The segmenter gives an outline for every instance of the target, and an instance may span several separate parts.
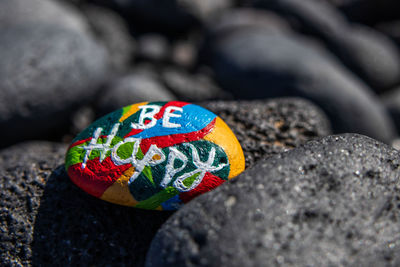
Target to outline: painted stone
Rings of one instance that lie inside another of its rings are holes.
[[[113,112],[97,120],[74,139],[68,150],[66,157],[66,169],[72,181],[79,187],[91,195],[113,203],[145,209],[168,210],[175,210],[195,197],[220,185],[227,180],[236,176],[244,170],[244,157],[242,149],[236,137],[223,120],[211,112],[197,105],[183,102],[174,101],[170,102],[144,102],[128,106]]]

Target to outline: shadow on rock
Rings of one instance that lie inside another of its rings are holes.
[[[142,266],[150,243],[157,230],[171,214],[170,212],[148,211],[114,205],[95,198],[83,192],[70,181],[62,165],[53,171],[47,182],[40,204],[35,223],[32,250],[32,266],[49,265],[90,265],[101,266],[105,265],[132,266]]]

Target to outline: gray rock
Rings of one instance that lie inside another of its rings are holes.
[[[61,21],[65,20],[61,14],[68,17],[68,10],[61,9],[45,18],[41,17],[34,12],[29,16],[25,14],[25,6],[21,4],[21,10],[12,8],[14,17],[5,16],[0,18],[8,27],[0,27],[0,57],[2,61],[0,65],[0,126],[1,130],[0,137],[9,144],[16,141],[33,138],[46,138],[54,131],[65,126],[72,111],[81,103],[87,101],[93,97],[106,75],[107,61],[105,50],[84,32],[76,28],[81,24],[78,20],[76,24],[66,22],[64,27],[59,21],[51,22],[59,16]],[[3,2],[0,2],[0,9],[2,10]],[[71,22],[75,16],[70,16]],[[37,16],[37,22],[33,19]]]
[[[108,266],[112,265],[127,266],[143,266],[146,253],[149,245],[156,231],[171,213],[166,212],[146,211],[114,205],[93,197],[85,193],[70,181],[64,169],[64,158],[67,147],[61,144],[42,142],[21,143],[22,144],[5,149],[0,152],[0,230],[0,262],[5,266],[72,266],[77,265]]]
[[[98,109],[103,113],[107,113],[128,105],[141,102],[154,101],[169,101],[175,99],[175,96],[171,93],[153,76],[143,73],[134,73],[134,72],[116,79],[109,85],[101,95],[99,99]]]
[[[223,12],[209,21],[206,25],[207,29],[209,35],[216,37],[227,32],[243,27],[260,27],[264,28],[273,32],[289,32],[291,29],[290,25],[288,24],[286,20],[275,13],[265,10],[260,10],[248,8],[237,8],[233,9],[229,9]]]
[[[61,26],[61,27],[84,33],[89,33],[89,28],[84,17],[75,9],[70,5],[66,3],[54,0],[2,0],[0,4],[0,30],[15,26],[16,25],[23,25],[41,23]]]
[[[242,30],[237,30],[210,45],[213,49],[210,63],[215,72],[216,77],[223,89],[228,90],[233,93],[236,97],[248,99],[287,96],[299,96],[304,97],[312,101],[325,111],[332,123],[333,130],[337,133],[348,132],[361,133],[389,143],[394,134],[394,127],[383,106],[367,86],[345,69],[325,50],[308,40],[295,35],[285,35],[273,33],[259,28],[248,29]]]
[[[383,33],[390,38],[395,41],[398,46],[400,45],[400,20],[396,20],[388,22],[383,22],[376,25],[375,28],[379,31]]]
[[[171,62],[175,65],[185,68],[189,69],[193,67],[197,61],[197,45],[194,40],[179,40],[175,42],[174,43],[172,49]]]
[[[205,102],[200,103],[200,105],[210,110],[222,118],[234,132],[240,143],[244,152],[246,163],[246,168],[249,168],[262,158],[283,152],[298,146],[312,139],[330,134],[330,125],[325,115],[318,107],[306,100],[299,98],[284,98],[278,99],[251,101],[227,101]]]
[[[354,25],[348,34],[344,34],[336,39],[332,39],[331,48],[334,53],[338,55],[345,64],[367,82],[376,92],[380,93],[391,88],[393,86],[398,84],[400,80],[400,60],[399,51],[395,43],[383,34],[371,28],[359,25],[358,27]]]
[[[164,83],[180,100],[187,101],[200,101],[212,99],[223,99],[229,97],[221,88],[217,86],[213,80],[206,74],[201,72],[193,74],[187,72],[187,71],[175,68],[168,67],[162,70],[161,76]]]
[[[381,100],[389,112],[396,126],[398,134],[399,132],[400,134],[400,87],[397,87],[381,96]]]
[[[138,38],[137,43],[137,51],[136,55],[137,59],[141,60],[145,60],[149,61],[158,62],[166,61],[169,56],[170,49],[169,44],[166,38],[159,34],[144,34]]]
[[[106,46],[109,56],[111,65],[115,70],[120,71],[126,69],[133,59],[135,48],[135,42],[132,36],[130,35],[129,30],[124,20],[116,13],[109,9],[93,5],[86,5],[83,10],[94,34]]]
[[[312,34],[324,41],[329,49],[339,57],[344,64],[356,73],[374,89],[378,92],[386,90],[400,82],[400,57],[399,52],[395,44],[384,35],[370,28],[353,25],[348,23],[343,15],[332,6],[323,1],[315,0],[306,0],[302,1],[290,0],[256,0],[256,6],[261,6],[275,11],[285,16],[291,21],[299,25],[301,30],[307,33]]]
[[[320,140],[312,141],[303,146],[270,158],[214,190],[193,200],[173,215],[161,228],[152,242],[147,258],[147,266],[398,266],[400,262],[400,243],[399,176],[400,156],[399,152],[375,140],[355,134],[346,134],[339,136],[330,136]]]

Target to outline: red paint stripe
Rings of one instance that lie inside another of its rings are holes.
[[[80,163],[73,165],[68,168],[68,174],[72,181],[79,187],[88,193],[96,197],[101,197],[105,190],[110,186],[128,169],[133,165],[128,164],[117,166],[112,162],[111,157],[107,157],[101,164],[99,161],[99,157],[88,161],[85,169],[82,169],[82,163]]]
[[[179,198],[181,199],[183,203],[187,203],[188,202],[194,198],[204,193],[212,190],[225,182],[227,180],[224,180],[219,177],[212,174],[208,172],[206,172],[205,177],[204,175],[203,179],[199,185],[190,191],[181,193],[179,194]]]
[[[209,133],[215,127],[216,117],[214,120],[201,130],[194,132],[182,134],[175,134],[164,136],[159,136],[143,139],[142,140],[140,146],[143,153],[146,153],[152,144],[156,144],[158,148],[163,148],[171,146],[182,143],[199,140]]]
[[[154,117],[157,120],[162,118],[164,114],[166,108],[170,106],[182,107],[189,104],[190,103],[178,101],[172,101],[167,103],[166,103]]]

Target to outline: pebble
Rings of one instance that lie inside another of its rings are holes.
[[[194,73],[190,73],[182,69],[169,67],[170,68],[164,68],[161,73],[161,78],[166,87],[170,89],[179,99],[186,101],[203,101],[213,99],[226,99],[230,97],[228,93],[222,90],[210,77],[207,73],[200,72]]]
[[[70,16],[68,10],[47,1],[40,2],[43,7],[49,6],[48,12],[55,12],[46,15],[35,11],[37,1],[22,1],[16,1],[11,9],[13,16],[1,15],[0,20],[8,27],[0,27],[0,57],[3,61],[0,65],[0,126],[1,130],[0,137],[8,142],[2,142],[1,146],[23,140],[36,138],[45,139],[61,129],[67,128],[71,112],[83,102],[91,100],[107,75],[106,71],[108,63],[105,49],[80,27],[81,20],[75,20],[76,14]],[[3,6],[7,6],[8,1],[1,1],[0,8],[3,12]]]
[[[170,91],[163,86],[163,85],[151,71],[146,73],[140,70],[137,71],[133,70],[133,71],[114,79],[103,91],[98,100],[97,108],[101,114],[106,114],[122,107],[135,103],[146,101],[170,101],[176,98]]]
[[[171,216],[161,228],[154,239],[148,253],[146,266],[336,266],[398,266],[400,262],[399,252],[400,214],[399,205],[400,195],[398,191],[400,158],[399,152],[384,144],[364,136],[353,134],[342,134],[308,142],[302,146],[260,162],[252,168],[213,191],[195,199]]]
[[[199,106],[184,102],[173,101],[169,102],[145,102],[131,105],[118,110],[107,115],[93,123],[73,140],[67,153],[65,167],[72,181],[79,187],[91,195],[113,203],[145,209],[160,210],[175,210],[195,197],[220,185],[229,179],[235,177],[244,170],[245,161],[242,149],[234,134],[222,120],[211,112]]]
[[[110,59],[110,63],[114,70],[119,71],[125,70],[132,62],[134,55],[136,45],[134,39],[130,34],[128,27],[125,22],[119,14],[109,9],[93,5],[84,5],[83,11],[88,21],[92,31],[99,41],[103,43],[107,49]]]
[[[211,44],[213,53],[210,59],[217,80],[224,90],[228,90],[233,93],[236,98],[247,99],[289,96],[299,96],[309,99],[320,107],[328,116],[332,124],[333,131],[337,133],[350,132],[361,133],[385,142],[389,143],[395,134],[393,124],[383,105],[379,102],[374,93],[360,80],[345,68],[329,53],[313,42],[297,35],[274,34],[259,28],[248,28],[241,30],[237,30]]]
[[[274,0],[270,1],[256,0],[255,5],[275,10],[279,14],[283,15],[295,26],[301,31],[323,40],[329,50],[337,56],[342,62],[345,65],[355,73],[377,92],[386,90],[400,82],[400,58],[399,51],[394,42],[379,32],[366,26],[359,26],[347,22],[346,18],[334,7],[324,1],[314,0],[306,0],[302,1],[290,0]]]

